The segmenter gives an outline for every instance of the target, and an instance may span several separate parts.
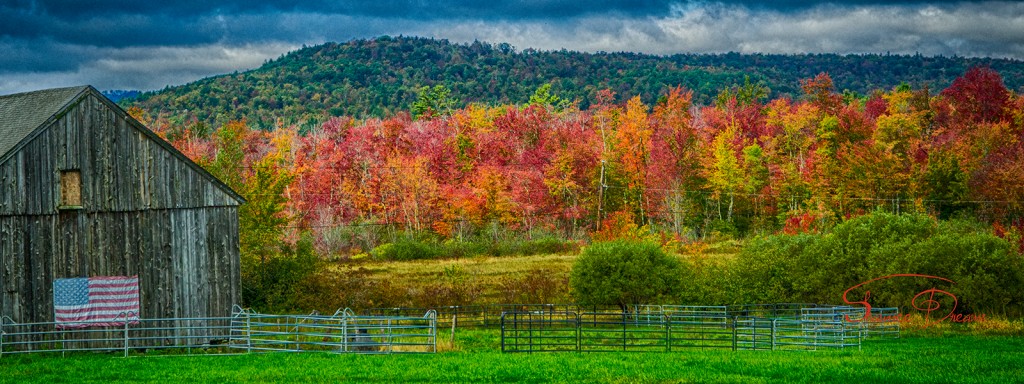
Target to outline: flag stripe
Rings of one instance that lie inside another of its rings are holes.
[[[58,328],[77,328],[93,326],[115,326],[138,322],[140,305],[139,298],[138,277],[116,277],[104,276],[89,278],[56,279],[54,283],[54,313]]]

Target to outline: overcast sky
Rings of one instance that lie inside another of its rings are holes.
[[[187,0],[165,1],[116,0],[0,0],[0,94],[89,83],[100,89],[129,89],[150,90],[186,83],[207,76],[255,68],[266,60],[302,46],[383,35],[407,35],[443,38],[458,42],[508,42],[521,50],[527,48],[590,51],[636,51],[655,54],[735,52],[754,53],[887,53],[936,55],[985,56],[1024,59],[1024,2],[906,1],[853,1],[831,2],[788,0],[779,1],[539,0],[508,1],[452,0],[313,0],[296,6],[292,0]]]

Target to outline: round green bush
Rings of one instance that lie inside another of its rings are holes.
[[[682,282],[689,271],[685,269],[679,260],[665,253],[658,245],[647,242],[617,240],[608,242],[599,242],[585,248],[573,266],[570,278],[570,285],[573,297],[578,304],[587,306],[617,305],[623,308],[639,304],[673,303],[677,301]]]

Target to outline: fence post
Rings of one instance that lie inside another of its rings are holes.
[[[737,320],[738,316],[733,316],[732,323],[732,350],[735,351],[737,350]]]
[[[504,312],[501,316],[500,325],[500,334],[501,350],[504,354],[506,352],[505,341],[506,334],[505,325],[505,318],[506,314]]]
[[[347,314],[343,314],[342,321],[342,352],[346,354],[349,350],[348,324],[348,319]]]
[[[627,312],[624,311],[622,315],[623,319],[622,320],[622,339],[623,351],[627,351],[627,320],[628,322]]]
[[[3,341],[5,333],[3,329],[4,326],[9,325],[16,326],[17,324],[14,320],[7,316],[0,316],[0,357],[2,357],[4,350],[4,341]],[[17,333],[16,330],[12,333]]]
[[[866,327],[869,325],[861,323],[863,324],[858,324],[858,332],[857,341],[858,351],[862,350],[861,349],[861,346],[863,341],[866,336]]]
[[[668,352],[672,352],[671,343],[672,338],[671,335],[671,320],[667,314],[662,313],[662,317],[665,325],[666,331],[666,349]]]
[[[301,351],[301,346],[299,342],[299,319],[297,318],[293,320],[295,325],[292,332],[293,336],[293,341],[294,347],[296,351]],[[289,324],[287,319],[286,321],[286,326]]]
[[[247,353],[251,353],[252,349],[251,323],[251,317],[250,313],[246,312],[245,313],[246,325],[246,329],[245,333],[246,337],[246,349]]]
[[[128,316],[129,315],[125,314],[125,318],[123,331],[124,339],[124,357],[128,357],[129,344],[128,331]]]
[[[575,323],[576,346],[577,353],[581,352],[581,324],[581,320],[579,312],[575,312],[574,315]]]
[[[776,347],[776,337],[777,319],[772,319],[771,326],[771,350],[775,351]]]
[[[450,340],[451,344],[454,345],[454,340],[455,332],[458,320],[458,311],[455,311],[452,315],[452,322]]]
[[[392,319],[388,318],[387,321],[387,334],[388,354],[391,354],[393,351],[393,346],[394,342],[393,337],[394,333],[393,328]]]
[[[532,314],[526,312],[527,320],[528,332],[528,336],[529,344],[528,353],[532,354],[533,350],[533,323]]]
[[[437,351],[437,321],[436,310],[431,315],[431,322],[430,320],[432,335],[433,333],[433,352],[436,353]]]

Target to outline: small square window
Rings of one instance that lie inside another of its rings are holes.
[[[81,178],[79,170],[66,170],[61,171],[60,180],[61,185],[60,196],[61,199],[60,208],[81,208],[82,204],[81,187]]]

